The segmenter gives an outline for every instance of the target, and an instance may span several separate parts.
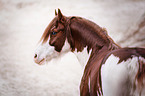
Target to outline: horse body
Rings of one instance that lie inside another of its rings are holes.
[[[41,64],[45,61],[50,60],[59,56],[60,55],[70,51],[74,52],[76,54],[80,54],[82,55],[78,55],[79,60],[85,63],[87,59],[84,59],[85,56],[82,56],[85,54],[88,59],[89,56],[89,58],[86,65],[80,86],[80,95],[83,96],[95,96],[99,95],[110,96],[132,96],[136,93],[137,94],[143,94],[140,92],[144,92],[144,90],[142,91],[143,87],[138,87],[138,85],[141,86],[139,82],[142,82],[142,85],[145,81],[144,82],[142,78],[144,78],[145,69],[144,59],[145,57],[144,55],[145,49],[129,49],[131,48],[125,49],[121,48],[108,36],[107,31],[96,24],[90,21],[80,17],[77,17],[73,16],[69,17],[63,16],[60,10],[58,10],[58,14],[56,11],[55,14],[55,18],[54,18],[46,29],[42,36],[40,45],[37,49],[34,58],[36,63]],[[142,63],[137,63],[141,60]],[[135,83],[134,84],[135,80],[139,81]],[[131,57],[134,55],[136,57]],[[138,59],[138,58],[142,58],[143,59]]]

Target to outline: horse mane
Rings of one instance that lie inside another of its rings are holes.
[[[66,24],[66,32],[68,41],[70,44],[73,52],[74,51],[76,47],[77,51],[80,51],[81,52],[84,48],[85,47],[87,46],[88,48],[88,52],[91,48],[95,48],[95,47],[99,48],[99,49],[105,45],[106,46],[107,44],[108,48],[112,48],[114,49],[119,47],[109,36],[107,33],[106,29],[104,28],[102,28],[98,25],[93,22],[83,18],[79,17],[72,16],[74,17],[70,17],[69,20],[66,21],[70,22]]]
[[[92,53],[90,58],[85,68],[83,76],[80,87],[81,91],[80,89],[81,93],[81,96],[94,96],[103,95],[102,89],[101,78],[101,74],[100,70],[102,65],[102,61],[103,59],[108,53],[112,51],[113,50],[108,50],[108,48],[109,47],[105,46],[103,48],[98,51],[98,49],[96,54],[96,50],[92,51]]]

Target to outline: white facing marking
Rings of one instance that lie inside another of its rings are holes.
[[[54,46],[50,46],[49,43],[50,37],[49,37],[46,43],[42,44],[42,43],[41,41],[37,49],[36,50],[35,54],[37,54],[37,58],[35,58],[35,62],[39,64],[43,63],[45,61],[50,61],[51,59],[59,57],[59,56],[64,54],[70,51],[71,49],[69,44],[66,38],[65,43],[63,47],[62,48],[61,52],[58,52],[56,51]]]
[[[101,71],[102,87],[103,92],[104,96],[134,96],[132,90],[133,92],[133,87],[135,79],[135,77],[138,71],[138,58],[136,57],[131,58],[133,59],[128,59],[127,61],[123,61],[119,64],[118,65],[119,59],[119,58],[113,55],[112,55],[106,60],[105,64],[102,65]],[[135,96],[137,96],[136,94]]]
[[[42,60],[44,59],[45,61],[49,60],[48,61],[52,59],[53,58],[57,57],[58,56],[58,52],[56,51],[55,50],[54,46],[50,46],[49,43],[50,38],[48,38],[47,42],[43,44],[42,43],[41,41],[37,48],[35,52],[36,55],[37,53],[37,57],[35,61],[35,62],[39,64],[41,61]]]

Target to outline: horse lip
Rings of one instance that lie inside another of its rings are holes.
[[[44,58],[38,63],[41,65],[44,63],[45,59]]]
[[[36,63],[40,65],[42,65],[44,63],[45,59],[44,57],[43,60],[42,58],[39,62],[37,59],[34,59],[35,63]]]

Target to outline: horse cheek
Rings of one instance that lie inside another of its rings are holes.
[[[55,46],[55,43],[57,39],[56,37],[55,37],[51,39],[49,43],[51,46]]]

